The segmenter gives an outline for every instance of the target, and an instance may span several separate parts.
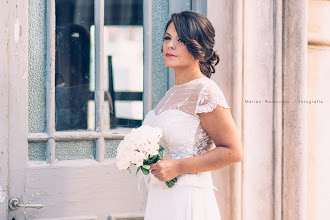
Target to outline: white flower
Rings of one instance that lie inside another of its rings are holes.
[[[133,151],[133,152],[130,156],[131,162],[137,166],[138,167],[143,165],[144,156],[143,152],[141,152]]]
[[[116,159],[117,161],[117,165],[118,169],[122,170],[126,169],[131,166],[132,163],[131,163],[129,158],[124,155],[117,155]]]
[[[128,134],[125,137],[123,141],[121,141],[117,149],[117,167],[120,169],[126,169],[133,164],[139,167],[143,165],[143,161],[151,155],[158,155],[160,137],[162,137],[162,129],[148,126],[142,126],[133,130]]]

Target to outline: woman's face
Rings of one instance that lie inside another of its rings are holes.
[[[198,64],[199,61],[194,59],[195,58],[191,55],[186,46],[180,39],[177,33],[174,25],[172,21],[166,31],[164,35],[163,44],[163,53],[165,64],[167,67],[174,68],[183,68],[190,67],[194,65]]]

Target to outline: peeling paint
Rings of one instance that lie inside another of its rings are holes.
[[[28,73],[28,71],[25,71],[23,75],[23,79],[25,79],[27,77]]]
[[[20,30],[21,32],[20,27],[20,25],[17,17],[15,24],[14,23],[15,35],[15,42],[17,43],[19,39],[20,35]]]
[[[3,203],[7,197],[7,194],[5,190],[2,190],[1,185],[0,187],[0,203]]]

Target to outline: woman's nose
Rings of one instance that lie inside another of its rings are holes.
[[[175,47],[173,40],[170,40],[168,44],[168,47],[172,49],[176,48]]]

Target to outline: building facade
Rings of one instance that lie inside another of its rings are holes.
[[[203,13],[210,19],[216,30],[216,49],[220,55],[220,62],[212,79],[218,84],[224,93],[241,136],[244,149],[244,158],[242,162],[212,173],[222,220],[270,219],[279,220],[305,219],[314,220],[327,219],[330,200],[330,178],[328,170],[330,121],[329,110],[330,60],[330,17],[330,2],[318,0],[269,1],[253,0],[246,1],[204,0],[88,0],[58,0],[10,1],[0,0],[0,219],[143,219],[147,192],[145,187],[141,186],[141,194],[137,190],[137,178],[133,169],[131,173],[118,170],[115,163],[116,146],[131,129],[140,125],[145,114],[155,106],[174,83],[174,73],[164,65],[161,51],[162,39],[165,25],[172,13],[184,10],[193,10]],[[31,207],[14,207],[18,202]]]

